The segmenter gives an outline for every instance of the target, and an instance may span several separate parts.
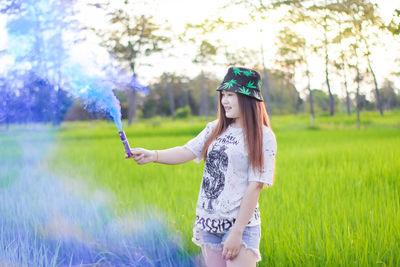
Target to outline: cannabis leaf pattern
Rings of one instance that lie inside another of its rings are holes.
[[[255,89],[256,87],[255,85],[254,87],[254,82],[251,81],[250,80],[246,86],[249,88]]]
[[[259,92],[255,91],[253,91],[253,95],[256,99],[261,100],[261,98]]]
[[[263,100],[263,98],[259,91],[261,87],[261,83],[260,76],[257,71],[249,69],[237,67],[232,67],[228,72],[228,73],[225,77],[223,82],[217,90],[228,90],[236,93],[240,93],[254,98],[261,101]]]
[[[234,74],[237,75],[241,75],[241,71],[242,72],[239,68],[233,68]]]
[[[245,88],[244,86],[240,88],[239,87],[239,92],[246,95],[250,96],[250,92],[248,88]]]
[[[243,71],[243,74],[247,77],[251,76],[254,74],[250,71]]]
[[[228,82],[225,82],[223,88],[226,89],[230,88],[234,85],[236,84],[237,86],[237,84],[236,80],[233,79]]]

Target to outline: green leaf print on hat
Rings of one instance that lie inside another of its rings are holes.
[[[250,96],[250,92],[248,88],[245,88],[244,86],[238,89],[240,90],[237,92],[239,92],[246,95]]]
[[[243,71],[243,74],[247,77],[249,77],[253,75],[252,71]]]
[[[245,95],[254,99],[258,101],[263,101],[263,97],[260,92],[261,84],[261,76],[259,72],[255,70],[243,67],[234,66],[236,67],[229,67],[227,72],[222,82],[216,89],[218,91],[224,90],[233,92]]]
[[[255,89],[257,87],[254,86],[254,82],[253,81],[249,81],[247,85],[245,85],[249,88]]]
[[[233,68],[233,71],[235,75],[241,75],[241,71],[242,72],[239,68]]]
[[[230,80],[229,82],[225,82],[223,86],[224,89],[226,89],[230,88],[234,85],[236,84],[237,86],[237,83],[235,79]]]
[[[255,91],[253,91],[253,95],[256,99],[261,100],[261,98],[259,92]]]

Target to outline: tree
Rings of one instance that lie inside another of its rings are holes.
[[[329,95],[328,95],[323,91],[318,89],[314,89],[312,90],[316,108],[317,110],[325,112],[328,112],[330,108],[330,104]]]
[[[283,115],[284,105],[284,96],[283,98],[284,90],[285,80],[285,76],[283,73],[280,77],[279,92],[279,111],[280,115]]]
[[[272,115],[271,108],[271,99],[270,101],[271,95],[269,83],[269,80],[267,70],[265,64],[264,55],[264,51],[263,44],[261,44],[261,52],[263,71],[263,85],[265,88],[265,92],[266,98],[265,96],[266,108],[267,112],[270,117]],[[261,32],[262,34],[262,29]]]
[[[313,14],[306,16],[314,25],[318,27],[318,25],[322,27],[323,37],[323,45],[322,45],[324,53],[325,63],[325,79],[329,95],[330,102],[330,115],[333,116],[334,114],[335,99],[334,98],[331,89],[329,77],[329,65],[330,57],[329,50],[330,40],[328,40],[328,32],[330,31],[330,27],[331,23],[330,23],[333,19],[328,9],[328,4],[327,0],[326,0],[321,4],[315,4],[311,6],[308,10],[312,12]]]
[[[196,103],[197,109],[191,109],[197,114],[204,117],[204,110],[205,106],[202,106],[202,102],[208,101],[208,109],[207,114],[216,115],[218,104],[215,92],[215,88],[217,88],[221,82],[219,78],[218,80],[213,73],[209,72],[203,72],[189,81],[188,85],[188,89],[191,94],[190,94],[193,98]]]
[[[309,57],[311,53],[316,49],[310,45],[304,37],[298,34],[294,31],[287,25],[279,34],[277,39],[279,48],[279,56],[283,58],[284,61],[291,61],[294,69],[303,69],[307,78],[307,87],[310,109],[310,124],[312,127],[314,120],[314,114],[313,99],[311,87],[311,74],[309,66]],[[304,14],[297,14],[298,17],[294,18],[292,22],[304,21],[306,19],[301,17]],[[283,64],[283,65],[287,65],[289,63]],[[282,62],[280,62],[281,66],[282,66]],[[292,75],[294,80],[294,73],[293,75]]]
[[[351,27],[348,23],[344,25],[343,11],[341,11],[341,6],[338,0],[338,7],[334,11],[338,14],[334,18],[338,27],[338,32],[335,38],[333,38],[332,43],[339,45],[340,49],[340,56],[338,60],[334,60],[334,65],[337,71],[342,73],[343,79],[343,84],[345,89],[345,93],[346,97],[345,96],[346,110],[348,115],[351,116],[351,110],[350,95],[348,87],[347,70],[349,64],[348,63],[346,52],[348,53],[345,48],[344,44],[344,40],[353,36]]]
[[[384,105],[384,109],[389,110],[394,109],[394,108],[399,106],[400,104],[398,101],[398,98],[396,94],[394,82],[387,79],[383,82],[382,88],[380,88],[380,93],[383,105]]]
[[[392,34],[396,36],[396,35],[400,35],[400,9],[395,9],[393,16],[393,19],[388,23],[387,28]]]
[[[299,95],[296,88],[295,83],[296,69],[302,64],[306,62],[303,56],[304,54],[299,51],[300,49],[303,53],[305,50],[305,39],[299,36],[295,33],[288,28],[290,27],[286,27],[280,31],[277,38],[278,46],[278,58],[276,62],[280,67],[286,75],[286,79],[291,82],[294,92],[293,97],[293,101],[294,113],[297,114],[298,110],[298,103]]]
[[[360,95],[360,84],[362,77],[360,73],[359,64],[359,56],[358,52],[359,48],[358,43],[356,38],[356,41],[352,46],[356,60],[356,62],[354,66],[352,67],[356,69],[356,74],[355,81],[357,86],[356,91],[356,103],[357,123],[357,127],[360,128],[360,110],[361,106]]]
[[[171,39],[164,33],[168,32],[168,27],[164,28],[153,22],[153,17],[149,15],[144,15],[134,16],[135,12],[134,8],[129,0],[125,0],[122,7],[114,9],[110,4],[97,4],[95,7],[107,10],[107,14],[110,24],[110,29],[93,29],[98,36],[102,39],[101,45],[107,48],[110,53],[114,55],[117,60],[130,72],[135,82],[137,77],[137,63],[140,59],[162,51],[168,48]],[[137,105],[137,87],[132,86],[128,88],[128,123],[131,124],[136,113]]]
[[[238,28],[243,23],[223,21],[221,18],[211,19],[206,18],[202,23],[196,24],[187,24],[183,39],[194,44],[197,49],[193,62],[201,67],[200,78],[201,97],[199,114],[208,118],[210,107],[208,91],[206,87],[206,80],[204,68],[208,65],[224,64],[235,64],[239,62],[242,63],[244,57],[238,58],[234,53],[230,52],[228,47],[220,38],[214,36],[220,31],[226,31]],[[218,55],[224,55],[223,60],[224,62],[218,62]]]
[[[201,93],[199,89],[201,81],[201,76],[190,79],[189,77],[177,75],[173,73],[163,73],[159,79],[151,85],[150,93],[143,103],[143,116],[147,118],[158,115],[165,116],[170,116],[181,108],[189,107],[188,109],[195,114],[199,116],[199,105],[201,101]],[[207,88],[216,88],[218,81],[216,80],[211,80],[206,78],[205,83]],[[171,110],[171,93],[169,90],[173,91],[175,109]],[[210,110],[216,107],[214,105],[210,105]],[[208,73],[205,77],[212,77]],[[208,96],[210,99],[210,95],[208,92]]]
[[[59,89],[57,97],[60,99],[58,109],[58,118],[54,118],[53,106],[49,100],[49,96],[53,91],[53,85],[47,80],[40,77],[33,70],[25,73],[9,72],[6,79],[4,78],[0,80],[0,123],[5,123],[7,127],[11,123],[47,122],[62,121],[63,118],[72,102],[72,99],[66,91]]]
[[[351,25],[355,35],[359,40],[359,42],[363,44],[364,48],[364,52],[363,54],[367,62],[368,68],[372,76],[374,82],[376,103],[380,113],[383,117],[383,107],[379,92],[378,84],[377,80],[372,64],[370,57],[371,55],[371,46],[370,42],[371,38],[370,35],[374,35],[374,31],[381,31],[385,29],[383,21],[376,11],[377,5],[372,3],[368,0],[346,0],[339,4],[341,10],[345,12],[349,16]],[[376,34],[375,36],[375,40],[379,40]],[[336,8],[336,4],[332,7]]]
[[[191,42],[195,43],[198,47],[198,51],[193,60],[193,63],[205,66],[206,64],[215,63],[215,59],[214,59],[217,54],[218,44],[214,45],[210,41],[197,37],[199,36],[203,36],[211,33],[215,29],[213,23],[211,23],[207,20],[201,24],[197,25],[187,24],[185,35],[187,36],[190,31],[196,30],[198,36],[190,39]],[[207,121],[209,114],[209,109],[208,92],[205,81],[206,78],[203,69],[200,74],[201,101],[198,103],[200,104],[199,111],[200,116],[205,116]],[[200,40],[198,44],[196,40]],[[217,40],[216,42],[218,43],[221,41]]]

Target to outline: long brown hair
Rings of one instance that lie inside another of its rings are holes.
[[[256,100],[252,98],[239,93],[237,93],[241,119],[243,124],[244,132],[244,138],[248,153],[249,161],[253,169],[261,172],[264,164],[263,145],[263,125],[264,125],[271,129],[268,115],[265,108],[264,102]],[[234,122],[234,119],[228,118],[225,115],[225,111],[221,103],[222,95],[222,91],[219,91],[218,112],[218,122],[216,126],[205,144],[203,150],[203,157],[206,159],[208,149],[212,141],[214,140],[224,132],[230,124]]]

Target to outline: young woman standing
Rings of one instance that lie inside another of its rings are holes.
[[[132,149],[133,157],[138,164],[145,164],[151,162],[156,162],[166,164],[180,164],[196,159],[200,161],[204,157],[205,166],[196,209],[196,218],[193,231],[193,242],[201,247],[204,260],[207,266],[256,266],[256,262],[261,260],[259,249],[261,233],[261,226],[260,213],[258,209],[258,200],[260,192],[264,186],[270,186],[274,183],[275,156],[277,148],[275,136],[271,129],[266,111],[260,91],[260,74],[254,70],[240,67],[230,67],[222,83],[217,89],[219,93],[218,119],[207,124],[206,128],[196,137],[183,146],[164,150],[148,150],[141,148]]]

